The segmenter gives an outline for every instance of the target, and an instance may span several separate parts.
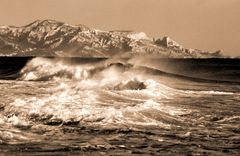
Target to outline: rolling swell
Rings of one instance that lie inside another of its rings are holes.
[[[35,58],[36,60],[33,59],[18,75],[18,79],[23,80],[33,80],[44,81],[53,80],[54,78],[77,79],[84,79],[98,75],[98,73],[110,68],[114,68],[122,72],[134,72],[139,74],[156,75],[177,79],[184,80],[199,82],[210,83],[219,83],[236,84],[240,84],[240,70],[238,60],[226,59],[227,60],[217,59],[198,60],[184,59],[158,59],[156,64],[156,60],[146,61],[148,63],[136,63],[131,60],[127,59],[117,59],[111,60],[104,58]],[[34,74],[38,74],[32,79],[25,78],[27,74],[29,77],[29,73]]]
[[[32,57],[0,57],[0,79],[11,80],[13,80],[19,77],[20,76],[20,72],[22,68],[26,65],[28,61],[32,59]]]
[[[239,84],[240,80],[239,78],[240,74],[240,59],[167,59],[149,58],[141,59],[141,58],[137,60],[136,59],[132,61],[136,64],[140,65],[144,64],[145,67],[148,67],[156,69],[168,74],[168,76],[178,76],[178,78],[184,78],[190,80],[198,81],[202,82],[229,83],[235,83]]]
[[[39,81],[47,81],[52,80],[55,78],[59,78],[74,79],[80,71],[78,70],[80,66],[84,65],[84,69],[78,77],[82,74],[82,76],[92,76],[96,75],[96,74],[114,66],[115,67],[122,71],[133,71],[146,74],[153,75],[157,75],[176,79],[208,83],[217,83],[240,84],[240,76],[239,59],[156,59],[144,60],[148,63],[136,63],[130,59],[114,59],[114,61],[104,58],[56,58],[52,57],[44,58],[22,57],[0,57],[0,79],[4,79],[11,80],[11,79],[28,80],[23,76],[30,73],[30,72],[39,74],[32,80]],[[40,72],[41,68],[48,68],[49,71],[45,70]],[[56,64],[59,64],[59,61],[61,65],[57,67]],[[27,66],[27,64],[30,60],[30,62]],[[46,62],[41,62],[43,60]],[[55,70],[54,68],[59,68]],[[90,63],[92,66],[90,67]]]
[[[155,69],[151,67],[146,67],[142,66],[138,68],[141,70],[146,71],[146,73],[150,73],[154,75],[159,75],[168,77],[182,80],[194,81],[195,82],[212,83],[218,83],[235,84],[240,84],[240,82],[233,81],[229,80],[218,80],[217,78],[215,79],[208,79],[208,77],[205,78],[192,77],[188,75],[184,75],[173,73],[168,72],[157,69]]]

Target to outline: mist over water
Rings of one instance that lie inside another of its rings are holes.
[[[55,58],[32,58],[21,70],[17,80],[0,80],[0,87],[0,133],[0,148],[7,153],[13,153],[19,151],[27,153],[32,152],[56,152],[61,155],[66,151],[79,152],[84,151],[88,153],[100,152],[107,154],[111,154],[117,151],[121,153],[136,154],[175,154],[180,152],[182,154],[191,153],[195,155],[200,154],[239,154],[240,125],[239,121],[240,115],[240,87],[238,83],[238,79],[227,76],[219,78],[209,75],[210,72],[196,73],[194,79],[188,75],[193,71],[183,71],[178,67],[168,62],[137,58],[127,59],[120,58],[104,59],[97,61],[77,61],[73,59]]]

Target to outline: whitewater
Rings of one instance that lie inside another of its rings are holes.
[[[18,73],[9,71],[9,75],[17,75],[16,80],[0,80],[0,150],[3,155],[15,155],[19,152],[24,155],[40,154],[45,155],[65,155],[67,151],[74,155],[79,155],[80,153],[100,155],[113,155],[117,153],[124,155],[173,155],[177,154],[184,155],[188,154],[197,155],[213,155],[240,154],[240,90],[239,77],[230,77],[214,79],[212,75],[206,78],[211,72],[195,73],[197,77],[191,77],[188,72],[175,69],[167,70],[167,66],[153,60],[142,62],[139,58],[126,59],[118,58],[89,60],[79,59],[81,60],[58,58],[42,58],[38,57],[30,59]],[[204,70],[208,70],[204,65]],[[226,74],[226,70],[221,72]]]

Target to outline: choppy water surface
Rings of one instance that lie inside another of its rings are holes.
[[[154,70],[148,68],[126,65],[119,63],[102,62],[98,63],[72,64],[57,59],[35,58],[24,67],[18,80],[0,80],[0,150],[3,155],[12,155],[16,154],[29,155],[64,155],[68,154],[75,155],[81,154],[112,155],[150,154],[161,155],[189,154],[196,155],[215,155],[240,154],[240,85],[236,84],[216,83],[198,82],[163,76]]]

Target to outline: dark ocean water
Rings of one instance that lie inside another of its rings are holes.
[[[240,155],[240,59],[189,59],[121,58],[104,59],[96,58],[12,58],[4,57],[0,59],[0,155],[77,155],[81,154],[88,155],[148,155]]]

